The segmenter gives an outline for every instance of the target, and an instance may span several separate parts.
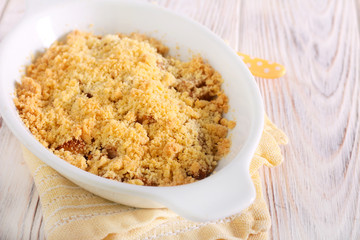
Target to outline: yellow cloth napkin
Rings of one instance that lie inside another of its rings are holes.
[[[266,203],[263,198],[258,170],[264,164],[270,167],[278,165],[283,161],[279,144],[286,144],[288,137],[280,130],[266,117],[265,125],[260,143],[250,165],[250,172],[256,188],[256,198],[252,205],[238,214],[221,220],[208,222],[192,222],[178,216],[168,209],[139,209],[114,203],[97,196],[79,187],[68,180],[42,162],[23,146],[24,158],[28,165],[33,176],[40,197],[44,219],[47,238],[51,240],[56,239],[84,239],[88,240],[95,239],[145,239],[149,240],[158,239],[258,239],[267,239],[267,233],[271,224],[269,212]]]

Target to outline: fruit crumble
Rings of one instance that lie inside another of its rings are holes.
[[[99,36],[87,32],[73,31],[62,41],[56,42],[28,66],[21,82],[17,85],[15,103],[23,122],[40,142],[56,155],[77,167],[94,174],[110,179],[133,184],[153,186],[170,186],[190,183],[208,176],[214,169],[220,159],[229,152],[231,143],[227,136],[228,130],[235,127],[235,122],[222,117],[228,110],[228,99],[221,87],[223,80],[220,74],[198,55],[186,63],[174,57],[168,56],[168,48],[157,40],[137,33],[128,35],[118,34]]]

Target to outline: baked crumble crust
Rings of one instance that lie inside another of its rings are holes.
[[[99,36],[84,32],[72,31],[63,42],[56,42],[27,68],[21,83],[17,85],[15,103],[23,122],[41,143],[59,157],[84,170],[103,177],[133,184],[156,186],[170,186],[190,183],[208,176],[213,170],[221,158],[228,153],[231,143],[227,136],[228,130],[235,127],[235,122],[223,118],[223,113],[228,111],[228,99],[221,88],[223,80],[220,74],[216,71],[199,56],[193,58],[187,63],[166,55],[169,49],[157,40],[137,33]]]

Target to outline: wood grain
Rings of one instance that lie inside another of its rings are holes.
[[[203,24],[225,40],[235,49],[251,55],[279,62],[286,66],[287,74],[284,78],[273,80],[256,79],[263,95],[266,110],[271,119],[286,132],[290,139],[289,145],[283,148],[285,160],[281,166],[274,169],[264,168],[261,172],[264,189],[264,195],[267,200],[273,223],[270,233],[270,239],[360,239],[360,184],[360,149],[360,54],[359,19],[360,0],[315,1],[309,0],[276,0],[272,1],[248,0],[207,1],[203,0],[159,0],[154,2],[180,14],[188,16]],[[4,124],[0,122],[0,239],[45,239],[39,199],[31,177],[22,159],[19,143]],[[0,39],[20,20],[25,8],[24,0],[0,0]]]
[[[248,36],[255,41],[250,44],[245,40],[245,47],[251,54],[285,63],[288,71],[287,76],[282,80],[272,82],[259,80],[268,113],[271,117],[290,137],[290,144],[284,150],[286,160],[282,166],[274,170],[264,169],[263,174],[265,190],[273,222],[272,235],[274,239],[360,239],[359,216],[360,216],[359,201],[359,145],[360,130],[359,123],[360,104],[359,79],[359,63],[360,49],[356,10],[353,1],[321,1],[315,2],[297,1],[279,1],[266,4],[252,4],[254,8],[262,8],[262,20],[244,19],[245,22],[253,22],[252,27],[259,30],[255,33],[266,38],[257,38],[253,35]],[[252,33],[245,24],[244,33]]]

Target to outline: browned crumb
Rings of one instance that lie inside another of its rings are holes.
[[[230,128],[228,129],[232,129],[236,126],[236,122],[234,121],[230,121],[224,118],[222,118],[220,122],[220,124],[224,126]]]
[[[228,112],[228,99],[221,88],[223,80],[221,75],[199,57],[194,57],[189,63],[167,56],[168,48],[157,40],[140,34],[95,36],[89,33],[74,31],[68,35],[65,42],[56,42],[27,68],[26,74],[16,89],[17,96],[14,101],[21,117],[25,124],[39,141],[57,155],[72,164],[82,169],[106,178],[139,185],[166,186],[190,183],[210,175],[217,163],[229,150],[231,143],[227,137],[228,129],[235,128],[235,122],[223,118],[223,113]]]

